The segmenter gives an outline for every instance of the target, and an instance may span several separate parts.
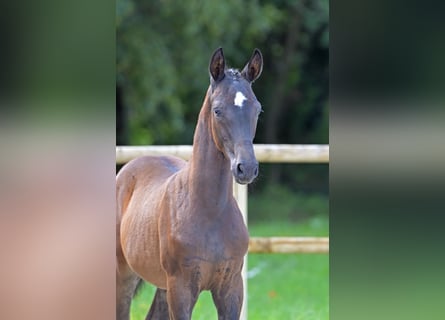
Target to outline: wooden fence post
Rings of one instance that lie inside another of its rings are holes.
[[[248,190],[247,185],[242,185],[238,184],[233,180],[233,190],[234,196],[242,213],[246,227],[247,225],[248,213],[247,215],[248,203],[247,194]],[[247,320],[247,302],[248,298],[247,283],[247,254],[246,254],[242,271],[244,294],[243,306],[242,307],[240,319],[243,320]]]

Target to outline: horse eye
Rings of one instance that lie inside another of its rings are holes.
[[[214,109],[214,112],[215,116],[220,117],[222,114],[222,110],[220,109]]]

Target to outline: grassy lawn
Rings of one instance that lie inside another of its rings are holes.
[[[325,254],[251,254],[248,258],[248,318],[252,320],[283,319],[320,320],[329,319],[328,298],[329,284],[329,257]],[[299,223],[291,222],[265,222],[249,224],[249,231],[251,236],[328,236],[328,216],[316,216]],[[152,300],[154,289],[151,285],[146,285],[132,303],[131,320],[144,319]],[[202,292],[193,312],[193,320],[200,320],[217,319],[216,311],[209,292]]]

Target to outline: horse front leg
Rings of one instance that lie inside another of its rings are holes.
[[[199,293],[199,289],[194,283],[190,281],[190,277],[180,275],[182,276],[176,276],[168,277],[167,282],[167,299],[168,303],[170,320],[190,320],[193,309],[198,297]]]
[[[243,302],[243,281],[240,273],[239,273],[232,277],[231,276],[231,280],[221,284],[219,287],[211,291],[213,300],[217,309],[218,315],[218,320],[237,320],[239,319]]]

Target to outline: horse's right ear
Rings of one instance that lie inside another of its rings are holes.
[[[217,82],[222,80],[224,78],[225,74],[225,61],[222,48],[220,46],[213,54],[210,61],[209,67],[209,71],[211,76],[213,80]]]

